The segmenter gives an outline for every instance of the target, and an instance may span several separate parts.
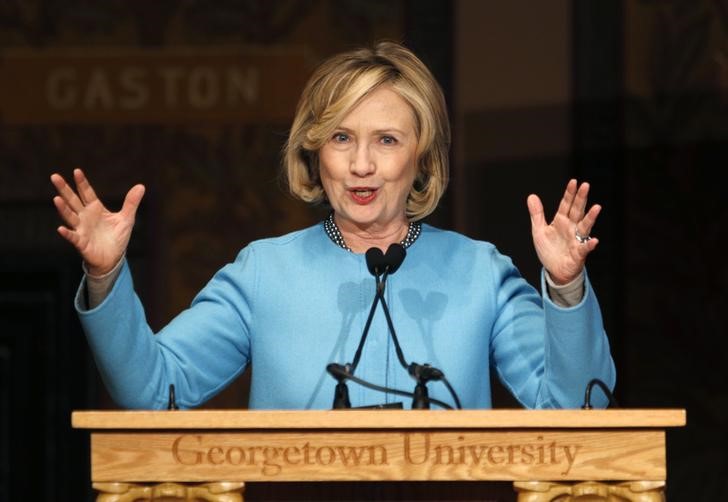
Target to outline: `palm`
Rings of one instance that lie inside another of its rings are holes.
[[[539,259],[554,281],[560,284],[565,284],[577,277],[583,268],[588,254],[597,246],[598,240],[593,238],[581,243],[576,235],[588,236],[601,209],[597,204],[593,206],[585,213],[589,185],[585,182],[577,188],[576,180],[571,180],[568,184],[556,215],[550,224],[546,224],[540,199],[534,195],[529,196],[528,205],[532,223],[532,234],[535,248]]]
[[[118,212],[110,212],[97,197],[81,170],[75,170],[74,175],[78,192],[74,192],[60,175],[54,174],[51,179],[59,194],[53,201],[66,225],[59,227],[58,232],[78,250],[91,273],[102,274],[114,267],[124,254],[130,238],[134,223],[136,210],[144,193],[144,187],[140,185],[133,187],[127,195],[122,209]]]
[[[126,248],[129,241],[133,221],[129,221],[119,214],[109,211],[97,200],[85,206],[83,211],[78,213],[80,221],[75,230],[79,237],[76,247],[90,267],[103,268],[103,264],[118,260]]]

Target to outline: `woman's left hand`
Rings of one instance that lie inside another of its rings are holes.
[[[578,186],[576,180],[572,179],[568,183],[556,215],[550,224],[546,223],[542,202],[536,194],[529,195],[527,203],[531,219],[534,246],[539,259],[555,284],[567,284],[576,278],[582,271],[588,254],[595,249],[599,241],[589,235],[602,207],[594,204],[585,214],[589,185],[585,182]]]

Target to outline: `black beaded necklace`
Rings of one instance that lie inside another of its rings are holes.
[[[348,247],[339,229],[334,220],[334,214],[332,211],[323,222],[323,225],[326,233],[333,243],[342,248],[352,253],[352,249]],[[400,243],[405,249],[412,245],[419,236],[421,232],[421,222],[409,222],[407,234]]]

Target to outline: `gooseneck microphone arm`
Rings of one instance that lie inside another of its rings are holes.
[[[406,370],[408,369],[408,365],[406,361],[402,350],[398,340],[388,307],[385,299],[384,298],[384,284],[388,273],[385,272],[384,276],[381,282],[382,286],[380,292],[379,287],[377,295],[380,299],[390,333],[393,340],[397,357],[402,367]]]
[[[376,291],[370,311],[357,349],[353,360],[350,366],[349,372],[353,374],[357,366],[361,356],[364,344],[366,340],[377,305],[381,298],[379,294],[380,286],[380,282],[379,278],[382,273],[380,270],[384,271],[385,267],[385,256],[379,248],[370,248],[366,253],[365,257],[368,269],[375,276],[376,284]]]
[[[386,278],[391,271],[396,271],[403,261],[406,254],[404,248],[400,245],[391,245],[385,256],[386,268],[380,284],[379,277],[375,275],[377,279],[377,295],[380,299],[387,323],[395,348],[398,359],[401,365],[417,382],[413,395],[413,409],[428,409],[430,403],[435,401],[429,398],[426,384],[431,381],[442,381],[452,396],[458,409],[463,409],[456,393],[442,371],[427,364],[423,365],[416,363],[407,364],[395,330],[384,294]]]
[[[380,299],[378,293],[374,298],[360,341],[353,360],[351,364],[350,372],[353,373],[357,366],[361,356],[364,344],[366,340],[375,311]]]

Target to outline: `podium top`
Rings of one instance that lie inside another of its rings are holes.
[[[586,428],[657,428],[678,427],[686,425],[686,413],[684,409],[537,410],[500,409],[496,410],[349,410],[303,411],[281,410],[270,411],[256,410],[120,411],[73,411],[72,416],[72,427],[79,429],[242,429],[267,430],[324,429],[507,429],[548,428],[559,429]]]

